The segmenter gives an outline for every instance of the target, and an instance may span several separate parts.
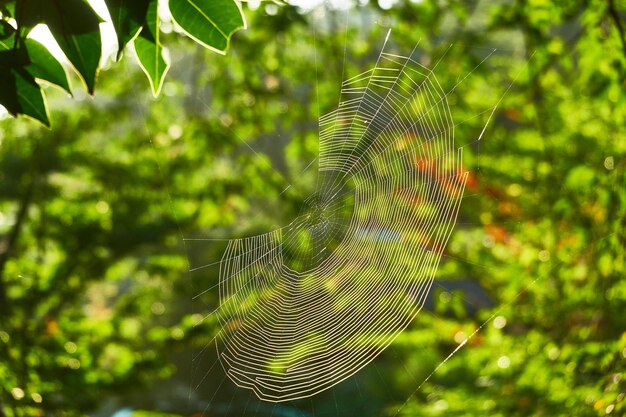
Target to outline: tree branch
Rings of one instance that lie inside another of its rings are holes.
[[[624,55],[626,58],[626,40],[624,27],[622,25],[622,21],[620,16],[617,10],[615,5],[614,0],[608,0],[608,10],[611,17],[614,22],[619,34],[620,39]]]
[[[16,221],[11,230],[4,251],[0,255],[0,314],[4,314],[8,312],[8,303],[6,283],[4,277],[4,271],[6,264],[10,257],[14,249],[20,234],[30,206],[32,198],[34,186],[34,182],[31,181],[21,200],[16,219]]]

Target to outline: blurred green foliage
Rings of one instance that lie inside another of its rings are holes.
[[[343,11],[328,10],[305,13],[293,7],[262,3],[258,10],[245,10],[251,29],[238,35],[229,55],[219,59],[172,37],[172,58],[176,63],[159,99],[152,99],[140,81],[142,76],[124,61],[101,74],[101,93],[95,102],[79,94],[72,105],[50,90],[55,127],[50,132],[24,120],[3,120],[0,126],[0,416],[85,415],[109,398],[127,398],[146,410],[157,408],[149,397],[175,394],[158,390],[176,370],[189,367],[190,350],[203,348],[218,331],[214,317],[205,318],[217,305],[217,288],[192,305],[191,298],[217,283],[215,267],[186,273],[187,268],[218,261],[224,246],[218,241],[190,241],[183,238],[223,238],[264,232],[297,213],[301,200],[294,194],[279,195],[288,182],[310,181],[299,173],[317,156],[317,117],[337,105],[340,81],[372,66],[389,26],[394,48],[406,53],[419,41],[425,65],[433,66],[444,91],[461,82],[449,96],[458,144],[465,146],[465,165],[470,173],[459,221],[441,263],[439,279],[467,278],[479,283],[496,305],[471,312],[467,306],[480,305],[468,294],[434,285],[435,310],[423,311],[387,352],[360,373],[358,393],[345,384],[311,402],[280,406],[235,402],[232,395],[222,401],[234,405],[230,415],[292,415],[297,408],[305,415],[587,416],[622,415],[626,412],[626,259],[626,51],[624,35],[626,4],[618,1],[580,0],[557,2],[536,0],[511,2],[399,1],[388,11],[373,3]],[[160,411],[189,416],[205,407],[172,407]],[[207,402],[219,381],[208,381],[207,391],[191,390]],[[492,108],[503,97],[481,141],[477,141]],[[466,344],[444,363],[449,354],[471,334]]]

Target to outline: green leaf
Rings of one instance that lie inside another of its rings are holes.
[[[32,76],[22,68],[10,67],[1,66],[0,69],[0,103],[13,115],[23,114],[38,120],[48,127],[50,126],[47,108],[43,94],[40,87]]]
[[[160,22],[160,18],[158,14],[158,0],[149,0],[148,8],[146,13],[145,24],[149,30],[149,32],[155,40],[160,41],[160,34],[159,30]]]
[[[8,16],[10,17],[15,16],[15,0],[9,0],[7,1],[1,1],[0,4],[0,13],[4,16]]]
[[[32,39],[26,39],[25,44],[30,62],[26,67],[26,71],[36,78],[43,80],[60,87],[71,94],[71,90],[65,69],[47,49],[47,48],[38,42]]]
[[[137,36],[146,19],[147,10],[151,0],[104,0],[107,6],[115,29],[118,41],[118,48],[117,59],[120,59],[124,48],[127,43]]]
[[[16,42],[16,30],[5,21],[0,21],[0,102],[12,115],[24,114],[34,118],[49,127],[49,121],[45,101],[40,87],[36,82],[33,76],[25,69],[29,64],[29,59],[24,41]]]
[[[178,25],[184,30],[186,34],[197,42],[210,49],[222,54],[228,49],[230,37],[239,29],[245,29],[246,23],[239,5],[233,0],[169,0],[169,6],[172,16]]]
[[[20,0],[19,7],[15,6],[13,15],[15,17],[23,37],[24,37],[38,24],[45,23],[45,18],[48,8],[50,8],[50,1],[46,2],[45,0]]]
[[[48,26],[54,37],[70,62],[85,82],[90,94],[93,94],[98,71],[101,53],[100,21],[97,15],[89,5],[81,0],[67,0],[50,2],[46,0],[41,6],[44,10],[43,15],[44,21]],[[36,2],[30,2],[31,6]]]
[[[166,74],[169,67],[169,63],[165,58],[164,53],[164,49],[159,39],[160,33],[158,29],[159,25],[159,17],[157,11],[157,0],[152,0],[149,5],[146,17],[146,24],[134,42],[134,48],[141,67],[147,76],[150,82],[154,96],[157,97],[161,89]]]
[[[15,45],[15,35],[16,31],[9,23],[3,20],[0,20],[0,52],[9,51],[13,50]]]

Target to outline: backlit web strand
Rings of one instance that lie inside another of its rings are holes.
[[[307,397],[329,388],[352,375],[381,353],[420,311],[430,287],[443,250],[456,220],[467,174],[461,170],[461,149],[455,149],[453,123],[446,96],[433,73],[410,56],[402,56],[385,52],[383,48],[375,67],[344,82],[338,109],[320,118],[319,178],[316,191],[304,202],[302,212],[286,227],[258,236],[230,240],[220,263],[220,307],[218,313],[222,329],[217,343],[218,357],[228,377],[239,386],[252,390],[262,400],[278,402]]]

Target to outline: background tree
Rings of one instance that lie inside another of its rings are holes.
[[[251,29],[239,34],[228,56],[218,60],[202,48],[194,49],[167,34],[175,67],[155,101],[137,80],[142,76],[124,61],[102,74],[99,100],[85,101],[78,92],[72,106],[57,92],[49,91],[55,126],[50,132],[22,119],[2,121],[1,169],[0,382],[4,415],[83,415],[96,409],[100,400],[113,409],[125,406],[182,416],[200,412],[217,391],[207,415],[323,415],[366,416],[395,415],[594,416],[624,414],[626,344],[624,260],[626,209],[626,126],[624,4],[597,0],[556,4],[536,1],[497,5],[486,2],[396,2],[389,10],[374,2],[344,12],[326,8],[323,15],[264,3],[255,10],[245,10]],[[296,179],[317,153],[317,116],[335,107],[341,80],[372,66],[388,27],[393,27],[392,46],[405,53],[421,38],[422,58],[430,65],[450,47],[435,73],[446,91],[471,72],[450,98],[457,140],[471,143],[480,133],[493,106],[513,81],[481,141],[466,147],[464,163],[471,173],[458,225],[449,244],[433,292],[432,303],[382,356],[352,379],[312,400],[275,406],[258,403],[246,393],[211,378],[189,394],[190,381],[206,368],[189,360],[216,335],[216,320],[201,320],[218,304],[215,290],[192,303],[191,298],[217,282],[213,269],[186,274],[189,264],[219,260],[224,243],[182,241],[182,237],[228,237],[255,234],[298,212],[300,201],[290,196],[276,198],[287,182]],[[420,387],[422,383],[463,339],[474,336]],[[466,282],[478,284],[487,295],[453,289]],[[477,67],[495,46],[497,52]],[[346,63],[341,66],[346,38]]]

